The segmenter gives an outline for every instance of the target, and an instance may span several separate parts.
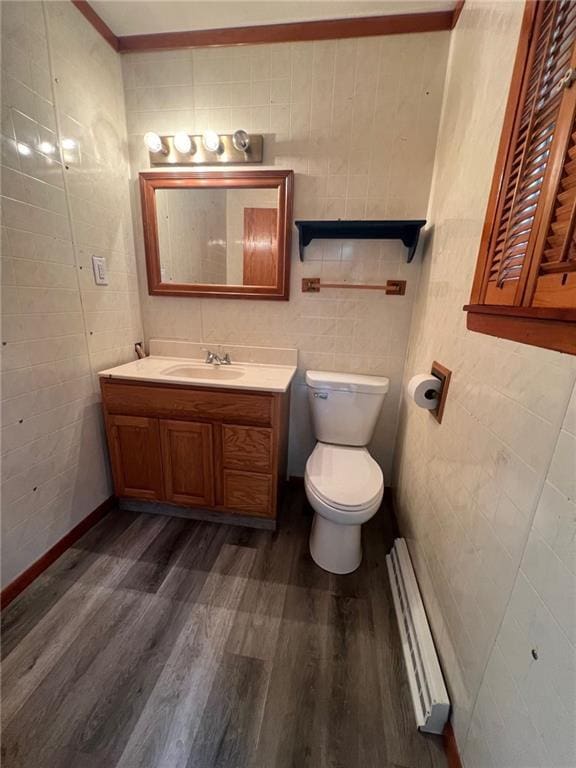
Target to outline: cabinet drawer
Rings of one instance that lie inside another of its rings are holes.
[[[168,387],[124,384],[105,380],[101,382],[103,399],[109,413],[114,414],[152,416],[171,419],[203,419],[213,421],[225,421],[254,424],[267,426],[272,424],[273,417],[274,397],[266,394],[204,389],[188,389],[180,387]]]
[[[224,470],[224,507],[239,512],[255,515],[273,517],[274,513],[273,496],[273,485],[271,476],[253,474],[239,471]]]
[[[253,472],[260,472],[267,473],[272,471],[273,463],[273,442],[271,429],[232,425],[224,424],[222,430],[223,465],[227,469],[242,469]]]

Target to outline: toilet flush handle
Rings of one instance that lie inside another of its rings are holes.
[[[323,400],[328,399],[328,394],[325,392],[314,392],[314,398],[325,399]]]

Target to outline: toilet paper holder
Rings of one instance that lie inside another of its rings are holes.
[[[436,361],[433,361],[431,368],[431,374],[440,380],[441,384],[439,392],[437,394],[437,400],[436,407],[428,412],[437,420],[437,422],[441,424],[452,371]]]

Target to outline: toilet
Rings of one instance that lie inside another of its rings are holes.
[[[337,574],[350,573],[358,568],[362,559],[361,526],[377,512],[382,501],[384,489],[383,471],[365,447],[371,439],[389,384],[388,378],[334,372],[306,371],[306,382],[315,436],[318,441],[306,464],[305,487],[307,498],[315,513],[310,538],[310,553],[316,564],[325,570]]]

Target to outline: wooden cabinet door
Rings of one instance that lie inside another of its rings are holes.
[[[161,500],[163,496],[162,467],[158,420],[153,418],[113,415],[108,417],[108,428],[110,439],[111,460],[116,494],[122,497],[129,497],[147,500]]]
[[[167,501],[190,506],[214,506],[214,481],[212,425],[194,422],[170,420],[160,420],[160,428],[165,487],[165,497]]]

